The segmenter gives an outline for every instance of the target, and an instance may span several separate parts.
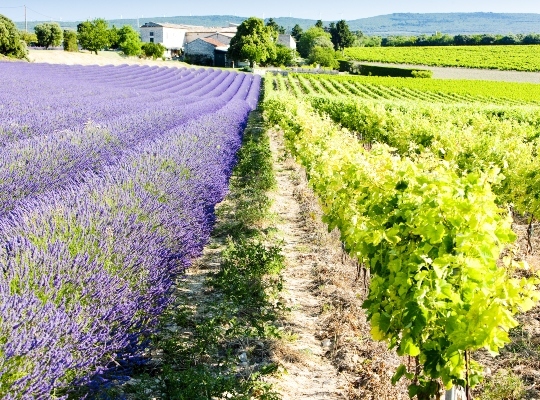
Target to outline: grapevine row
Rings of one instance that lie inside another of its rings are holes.
[[[404,376],[412,380],[409,395],[425,400],[439,391],[438,379],[447,387],[453,384],[467,386],[477,383],[481,375],[481,367],[469,359],[469,352],[484,348],[494,354],[509,341],[508,330],[518,325],[513,314],[531,309],[540,296],[532,280],[510,278],[507,269],[496,266],[502,251],[515,240],[509,214],[497,206],[490,184],[499,180],[497,168],[462,172],[455,162],[441,160],[429,153],[420,152],[409,157],[396,155],[387,145],[376,145],[368,152],[356,137],[318,114],[305,102],[267,90],[264,106],[267,121],[283,128],[288,146],[305,168],[311,185],[319,197],[329,229],[338,228],[347,250],[370,270],[372,278],[367,299],[364,304],[372,327],[372,336],[378,340],[386,340],[400,355],[414,357],[417,367],[411,370],[405,365],[400,366],[393,377],[394,382]]]
[[[408,78],[373,77],[341,75],[337,76],[289,74],[285,77],[278,74],[271,77],[276,83],[274,87],[283,88],[283,81],[288,82],[287,88],[289,92],[297,95],[306,94],[311,95],[318,94],[328,96],[358,96],[368,99],[388,99],[393,100],[401,98],[433,102],[471,103],[509,105],[538,105],[540,96],[540,86],[536,84],[463,80],[412,79]]]

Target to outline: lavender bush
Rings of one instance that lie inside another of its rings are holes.
[[[224,198],[248,114],[257,103],[261,78],[243,74],[209,70],[173,70],[144,67],[75,67],[31,64],[0,63],[0,73],[10,79],[1,82],[0,130],[15,120],[18,104],[29,128],[26,136],[13,135],[0,146],[0,365],[0,397],[10,399],[64,397],[70,385],[88,382],[103,383],[112,367],[136,360],[144,337],[154,328],[158,317],[168,303],[172,282],[200,253],[209,236],[214,220],[214,205]],[[89,115],[91,122],[73,119],[73,126],[44,127],[43,122],[66,121],[66,115]],[[55,107],[62,92],[76,108]],[[33,86],[34,91],[25,91],[26,85]],[[140,105],[148,98],[152,104]]]

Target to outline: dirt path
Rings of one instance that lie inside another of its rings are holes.
[[[283,345],[281,361],[288,372],[275,382],[277,390],[283,395],[283,399],[346,399],[344,392],[345,383],[329,359],[325,357],[328,347],[316,336],[320,330],[319,321],[322,306],[318,297],[314,294],[313,287],[314,275],[311,263],[306,261],[306,255],[316,252],[315,245],[309,238],[303,227],[300,205],[294,195],[295,190],[291,169],[280,156],[283,151],[276,135],[270,138],[278,190],[272,195],[274,202],[271,210],[276,216],[277,239],[283,241],[283,253],[286,258],[286,268],[283,274],[285,288],[283,292],[283,297],[287,306],[291,311],[285,323],[286,328],[292,335],[291,340]]]

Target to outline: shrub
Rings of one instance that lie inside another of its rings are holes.
[[[350,61],[346,60],[337,60],[339,64],[339,71],[342,72],[350,72],[352,68],[352,65]]]
[[[338,61],[335,58],[335,52],[333,48],[315,46],[311,52],[309,56],[308,60],[310,64],[319,64],[323,67],[337,68],[339,65]]]
[[[77,32],[69,30],[65,30],[64,33],[63,45],[64,51],[74,52],[78,52]]]
[[[378,76],[401,77],[429,78],[431,78],[433,73],[429,70],[417,70],[393,67],[381,66],[369,65],[357,63],[353,63],[351,70],[351,72],[356,74],[370,76]]]
[[[188,63],[196,65],[207,66],[212,66],[213,64],[213,60],[209,56],[196,54],[194,55],[186,55],[185,60]]]
[[[37,36],[33,33],[28,32],[24,31],[19,31],[20,38],[25,42],[27,46],[34,45],[37,43]]]
[[[141,47],[144,55],[149,58],[152,57],[155,61],[155,59],[163,57],[166,49],[162,44],[158,43],[143,43]]]
[[[413,70],[411,73],[412,77],[419,78],[432,78],[433,74],[434,73],[430,70]]]

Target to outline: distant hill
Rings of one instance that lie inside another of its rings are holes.
[[[352,30],[360,30],[369,35],[387,36],[396,34],[407,35],[432,34],[438,32],[455,35],[456,34],[489,33],[497,34],[520,33],[540,33],[540,14],[525,13],[400,13],[346,21]],[[147,22],[165,22],[181,24],[200,25],[211,27],[226,26],[230,23],[241,23],[246,17],[219,15],[211,16],[187,16],[142,18],[138,20],[139,26]],[[290,30],[296,23],[305,29],[315,24],[316,20],[283,17],[273,18],[279,24]],[[118,26],[130,25],[137,29],[137,19],[118,19],[109,20],[109,24]],[[65,28],[74,29],[80,21],[70,22],[63,22],[59,23]],[[28,21],[28,27],[31,31],[39,21]],[[18,29],[24,29],[24,22],[17,22]],[[327,26],[330,21],[324,21]]]
[[[436,13],[422,14],[400,13],[348,21],[350,27],[355,30],[359,29],[370,35],[409,34],[413,35],[426,34],[432,34],[436,32],[440,32],[453,35],[458,34],[489,33],[496,34],[540,33],[540,14],[523,13]]]

